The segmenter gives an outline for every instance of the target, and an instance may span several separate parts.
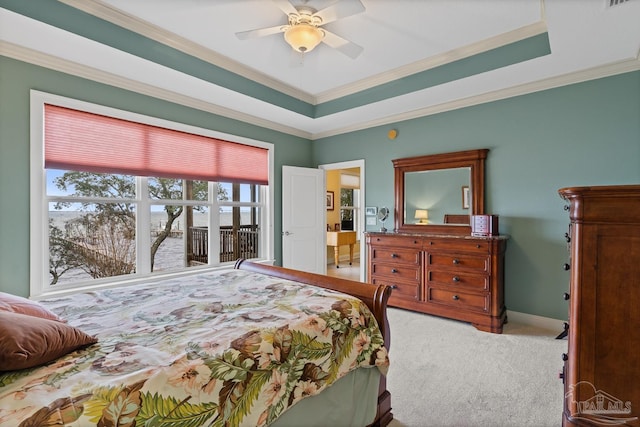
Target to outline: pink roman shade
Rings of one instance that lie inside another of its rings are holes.
[[[105,116],[52,105],[45,104],[45,168],[102,173],[115,173],[145,176],[256,184],[268,185],[268,149],[261,148]]]

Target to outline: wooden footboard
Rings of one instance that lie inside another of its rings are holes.
[[[352,295],[363,301],[370,309],[377,321],[383,333],[385,346],[389,350],[390,342],[390,335],[387,314],[387,302],[391,292],[391,287],[384,285],[374,285],[323,275],[263,264],[254,263],[240,258],[236,263],[234,268],[237,269],[261,273],[290,280],[330,289]],[[386,376],[381,376],[378,400],[378,408],[375,421],[371,426],[380,427],[388,425],[393,418],[391,411],[391,396],[386,387]]]

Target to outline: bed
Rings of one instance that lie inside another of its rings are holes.
[[[0,354],[0,425],[24,427],[50,425],[89,426],[216,426],[387,425],[393,417],[384,374],[388,366],[389,330],[385,311],[390,288],[239,260],[234,269],[196,274],[151,282],[55,297],[33,303],[42,313],[13,312],[0,309],[0,322],[28,337],[33,325],[42,323],[64,337],[60,354],[46,355],[51,359],[43,363],[39,351],[54,351],[59,343],[45,340],[27,351],[34,352],[14,366]],[[0,329],[0,347],[11,348],[6,339]],[[43,333],[38,330],[32,339],[41,341]],[[15,344],[22,355],[22,339]]]

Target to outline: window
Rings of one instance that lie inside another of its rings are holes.
[[[354,206],[353,208],[354,192],[356,190],[350,189],[340,188],[340,208],[341,230],[354,230]]]
[[[108,285],[124,281],[209,267],[231,265],[238,258],[271,259],[273,251],[272,210],[273,192],[268,183],[273,177],[273,145],[246,139],[33,91],[32,96],[32,164],[31,229],[32,295],[73,288]]]
[[[341,189],[340,187],[340,208],[341,230],[352,230],[361,231],[359,224],[357,224],[358,213],[359,189],[359,177],[360,176],[342,173],[340,176]]]

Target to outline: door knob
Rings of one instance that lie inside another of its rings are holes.
[[[288,231],[284,231],[286,232],[282,232],[282,235],[287,236],[292,235],[290,234],[294,234]]]

